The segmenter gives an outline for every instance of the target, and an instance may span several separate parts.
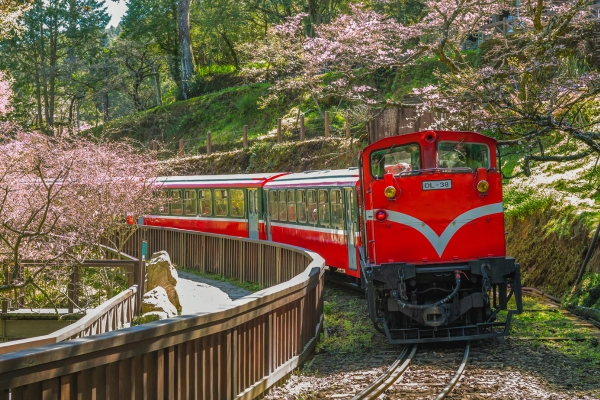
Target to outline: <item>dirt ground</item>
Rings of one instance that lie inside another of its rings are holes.
[[[544,313],[540,313],[538,328],[530,320],[516,321],[513,336],[506,339],[490,339],[471,343],[469,362],[463,376],[447,399],[600,399],[600,362],[598,342],[594,337],[598,332],[586,331],[586,327],[578,327],[574,335],[578,340],[548,340],[545,333],[540,340],[532,340],[536,332],[545,332],[558,324],[555,319],[546,318]],[[316,355],[284,383],[270,391],[266,399],[349,399],[371,383],[396,359],[403,347],[390,345],[373,329],[372,335],[350,336],[349,332],[368,329],[364,322],[367,318],[365,302],[353,290],[337,287],[325,291],[325,298],[330,310],[326,315],[327,327]],[[410,367],[399,380],[382,395],[379,399],[434,399],[443,389],[455,373],[463,357],[464,343],[420,345]],[[357,318],[361,320],[339,323],[336,318],[341,320]],[[352,341],[349,346],[340,344],[346,341]],[[529,307],[541,307],[529,303]]]

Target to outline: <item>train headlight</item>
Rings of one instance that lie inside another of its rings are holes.
[[[395,188],[393,186],[389,186],[385,188],[384,192],[385,196],[389,199],[391,199],[395,197],[397,192]]]
[[[477,190],[481,193],[486,193],[489,189],[489,184],[486,180],[482,180],[477,183]]]
[[[387,212],[384,210],[378,210],[375,214],[375,219],[380,222],[385,222],[383,221],[387,220],[388,216]]]

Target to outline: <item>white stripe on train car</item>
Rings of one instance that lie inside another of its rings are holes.
[[[276,222],[271,222],[271,226],[286,228],[291,228],[296,230],[300,230],[332,234],[345,235],[345,231],[340,229],[324,228],[308,226],[291,224],[287,224]]]
[[[205,221],[228,222],[233,222],[246,223],[248,222],[246,218],[230,218],[208,217],[186,216],[175,216],[159,215],[161,216],[155,215],[150,215],[145,218],[162,219],[175,219],[182,220]]]
[[[478,218],[485,216],[503,212],[503,206],[501,202],[472,209],[456,217],[445,229],[440,237],[424,222],[416,218],[409,215],[393,211],[386,210],[388,217],[387,221],[393,222],[409,226],[415,229],[424,235],[432,245],[440,257],[443,253],[450,240],[459,229],[468,223]],[[373,220],[374,210],[366,210],[367,219]]]

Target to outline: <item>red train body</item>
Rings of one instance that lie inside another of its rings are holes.
[[[144,224],[202,231],[286,243],[315,251],[324,257],[327,265],[345,271],[346,275],[366,289],[369,303],[369,314],[376,327],[394,343],[462,340],[507,335],[512,315],[522,310],[519,267],[512,258],[506,257],[501,175],[497,168],[495,140],[472,132],[426,131],[383,139],[366,147],[360,155],[359,168],[331,171],[309,171],[304,173],[174,177],[159,179],[170,200],[158,213],[145,217]],[[506,321],[496,322],[498,312],[506,308],[511,295],[515,296],[517,308],[507,313]]]

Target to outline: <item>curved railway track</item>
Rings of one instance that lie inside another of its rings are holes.
[[[408,345],[403,350],[399,356],[386,372],[370,385],[351,399],[354,400],[370,400],[377,399],[383,393],[398,381],[409,367],[417,351],[417,345]],[[470,343],[466,342],[463,358],[456,372],[450,381],[442,391],[437,395],[436,400],[443,400],[452,390],[461,377],[467,364],[470,350]]]

